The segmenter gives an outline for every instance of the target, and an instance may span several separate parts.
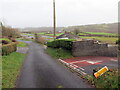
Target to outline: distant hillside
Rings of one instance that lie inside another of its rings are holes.
[[[72,31],[75,29],[79,29],[80,31],[87,32],[101,32],[114,33],[118,33],[118,23],[112,23],[110,24],[95,24],[89,25],[75,26],[70,26],[66,29],[64,30],[69,31],[67,30]]]
[[[118,23],[112,23],[108,24],[98,24],[84,25],[76,26],[62,27],[57,27],[57,31],[62,30],[68,31],[72,31],[76,29],[79,29],[80,31],[87,32],[101,32],[114,33],[118,33]],[[37,32],[52,31],[53,31],[53,27],[42,27],[34,28],[30,27],[32,28],[26,28],[22,29],[22,31],[26,31]]]
[[[40,27],[36,28],[30,27],[32,28],[25,28],[20,30],[24,32],[25,31],[36,32],[36,33],[49,31],[53,31],[53,27]],[[63,27],[57,27],[56,31],[57,30],[58,31],[63,29]]]

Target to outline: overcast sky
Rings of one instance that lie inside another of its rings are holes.
[[[120,1],[120,0],[56,0],[56,8],[57,22],[57,26],[60,27],[64,26],[81,25],[91,24],[108,23],[113,23],[118,21],[118,1]],[[13,27],[34,27],[53,26],[53,0],[0,0],[0,19],[7,25],[9,25]]]

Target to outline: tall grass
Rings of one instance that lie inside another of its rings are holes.
[[[67,50],[60,48],[47,48],[46,51],[48,54],[57,59],[61,58],[62,59],[72,58],[73,57],[70,51],[68,50]]]

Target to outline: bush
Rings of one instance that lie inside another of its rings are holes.
[[[2,56],[5,55],[7,55],[17,50],[17,43],[13,42],[12,43],[5,45],[2,46]]]
[[[74,39],[60,39],[58,40],[52,41],[47,43],[48,48],[49,47],[56,48],[61,48],[69,50],[72,50],[72,45],[74,40],[75,41]]]
[[[0,43],[4,44],[4,43],[8,44],[12,42],[10,39],[6,38],[0,38]]]
[[[39,43],[44,44],[47,42],[47,38],[43,37],[39,37],[35,40]]]
[[[13,42],[17,42],[15,39],[11,38],[10,40]]]
[[[50,47],[46,49],[46,52],[54,58],[58,58],[57,59],[61,58],[62,59],[73,58],[72,53],[68,50],[67,50],[60,48],[50,48]]]
[[[119,44],[120,46],[120,40],[119,38],[116,42],[116,44]]]
[[[8,41],[4,40],[2,40],[2,45],[10,43]]]

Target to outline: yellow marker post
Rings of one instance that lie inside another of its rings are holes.
[[[108,67],[106,66],[104,67],[98,71],[99,72],[94,73],[94,76],[97,78],[103,74],[108,71]]]

